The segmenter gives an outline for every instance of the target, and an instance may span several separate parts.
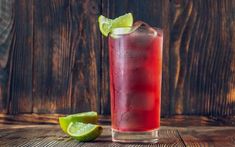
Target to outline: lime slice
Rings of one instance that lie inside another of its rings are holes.
[[[67,133],[67,129],[68,125],[72,122],[78,122],[89,123],[96,124],[98,120],[98,117],[97,112],[96,112],[90,111],[92,112],[86,112],[80,113],[69,115],[65,117],[59,117],[59,121],[61,129],[66,133]]]
[[[127,14],[120,16],[119,17],[114,19],[112,24],[112,28],[125,27],[129,27],[133,25],[133,17],[132,13],[127,13]]]
[[[112,20],[107,18],[102,15],[100,15],[98,19],[99,27],[101,32],[104,36],[108,36],[108,34],[111,30],[112,26]]]
[[[117,17],[119,18],[111,19],[104,17],[106,16],[100,15],[98,19],[99,25],[100,30],[101,32],[104,36],[108,36],[108,35],[112,30],[114,28],[125,27],[129,27],[133,25],[133,18],[132,13],[127,13],[127,14]]]
[[[88,124],[83,123],[79,122],[71,122],[68,127],[67,130],[68,134],[72,137],[82,142],[91,141],[95,139],[101,134],[103,129],[102,128],[101,126],[88,123]]]

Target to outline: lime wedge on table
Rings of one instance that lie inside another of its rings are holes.
[[[119,18],[111,19],[104,17],[106,16],[100,15],[98,19],[99,25],[100,30],[101,32],[104,36],[108,36],[108,35],[112,30],[114,28],[125,27],[129,27],[133,25],[133,17],[131,13],[127,13],[127,14],[117,17]]]
[[[79,122],[71,122],[68,127],[67,130],[68,134],[79,141],[83,142],[90,141],[91,141],[97,138],[102,132],[102,128],[101,126],[88,123],[88,124],[83,123]]]
[[[86,112],[74,114],[63,117],[59,117],[59,121],[61,129],[66,133],[67,133],[67,129],[70,123],[72,122],[76,122],[89,123],[96,124],[98,120],[98,117],[97,112],[90,111],[92,112]]]

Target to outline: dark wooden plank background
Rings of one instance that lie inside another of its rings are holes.
[[[136,20],[142,20],[153,26],[163,28],[164,32],[162,100],[162,116],[166,116],[178,114],[187,115],[230,116],[235,116],[235,0],[134,0],[119,1],[115,0],[50,0],[42,2],[38,0],[1,0],[0,10],[4,12],[0,14],[0,112],[5,114],[56,113],[71,113],[94,110],[103,115],[110,115],[109,96],[109,76],[107,39],[101,36],[97,23],[97,17],[101,14],[113,18],[128,12],[132,12]]]

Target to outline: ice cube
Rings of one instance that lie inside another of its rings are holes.
[[[153,40],[157,35],[157,31],[145,23],[143,22],[137,22],[138,26],[135,31],[132,32],[129,36],[129,40],[133,47],[139,49],[148,49],[148,48],[151,44]]]
[[[153,110],[153,109],[155,105],[156,100],[156,96],[154,92],[133,92],[128,94],[128,106],[126,106],[132,109],[130,110],[135,110],[144,111]]]
[[[121,117],[118,122],[119,122],[119,127],[123,130],[134,131],[135,129],[135,131],[143,128],[146,120],[144,115],[143,114],[143,113],[136,111],[128,111],[123,113],[122,112]]]

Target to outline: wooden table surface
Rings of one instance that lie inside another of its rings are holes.
[[[159,143],[155,144],[125,144],[115,143],[111,141],[111,130],[109,125],[110,121],[106,121],[100,122],[104,128],[102,135],[94,141],[85,143],[79,142],[70,138],[65,134],[61,131],[59,125],[55,124],[32,124],[23,123],[19,124],[15,123],[3,122],[0,125],[0,146],[26,146],[64,146],[92,146],[96,147],[115,146],[130,146],[134,147],[141,146],[175,146],[179,147],[188,146],[192,147],[197,146],[201,146],[230,147],[235,146],[235,129],[233,120],[229,123],[216,123],[217,122],[222,122],[220,121],[215,121],[202,117],[190,117],[186,119],[179,117],[169,119],[167,118],[161,120],[162,125],[159,133],[160,139]]]

